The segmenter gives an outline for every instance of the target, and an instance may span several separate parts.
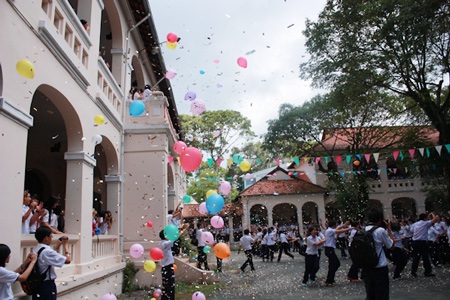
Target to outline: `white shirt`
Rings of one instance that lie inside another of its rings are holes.
[[[55,267],[62,267],[65,263],[66,257],[53,250],[50,246],[40,243],[34,247],[33,252],[37,254],[39,250],[43,247],[45,248],[40,254],[37,262],[39,270],[41,274],[47,271],[48,266],[50,265],[50,274],[46,274],[46,280],[52,280],[56,278],[56,274],[54,268]]]
[[[160,265],[163,267],[174,263],[174,260],[172,252],[173,242],[174,241],[166,240],[162,240],[161,239],[159,248],[163,251],[163,257],[161,261],[160,260]]]
[[[411,232],[410,227],[409,225],[404,225],[406,226],[402,226],[402,229],[405,237],[407,238],[411,238],[412,236]]]
[[[32,212],[31,212],[27,219],[23,222],[22,223],[22,228],[21,233],[24,234],[29,234],[30,232],[30,228],[29,230],[30,224],[30,220],[32,216]],[[29,206],[23,204],[22,209],[22,216],[24,216],[28,211],[30,209]]]
[[[318,236],[314,237],[311,235],[307,237],[306,242],[307,247],[306,252],[306,254],[311,255],[318,255],[318,246],[314,244],[320,241],[320,238]]]
[[[329,247],[336,248],[336,239],[335,234],[336,236],[336,230],[330,227],[325,230],[325,236],[326,240],[324,244],[325,247]]]
[[[384,228],[380,227],[376,229],[375,229],[373,233],[373,236],[375,244],[375,249],[379,257],[378,263],[376,267],[377,268],[379,268],[384,267],[388,265],[388,261],[386,257],[383,248],[383,244],[386,248],[390,249],[391,248],[393,244],[393,240],[389,237],[388,233]],[[366,231],[368,231],[373,227],[372,225],[364,227]]]
[[[245,250],[250,250],[252,249],[252,245],[253,241],[254,241],[250,235],[243,235],[240,240],[241,247]]]
[[[350,231],[349,237],[348,240],[348,245],[350,248],[353,239],[358,230],[354,228],[353,227]]]
[[[202,235],[205,230],[202,227],[200,230],[200,228],[196,230],[196,235],[198,242],[198,247],[202,247],[205,246],[205,242],[202,239]]]
[[[437,230],[435,226],[431,226],[428,230],[428,241],[435,242],[437,238],[438,234],[439,236],[439,231]]]
[[[419,240],[423,241],[427,241],[428,239],[428,227],[429,229],[432,225],[432,223],[433,222],[429,221],[420,220],[418,221],[412,225],[412,229],[413,235],[412,240],[415,241],[419,241]]]
[[[19,274],[9,270],[3,267],[0,267],[0,299],[8,300],[12,300],[14,297],[11,287],[11,284],[15,282],[19,276]]]
[[[274,232],[270,232],[272,233],[267,233],[266,236],[266,242],[268,246],[272,246],[275,245],[276,241],[276,233]]]
[[[150,95],[151,97],[152,93],[150,89],[145,89],[143,93],[143,100],[150,100]]]
[[[286,234],[282,232],[281,234],[280,232],[279,238],[281,243],[288,243],[286,236]]]

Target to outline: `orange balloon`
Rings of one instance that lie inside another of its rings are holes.
[[[231,252],[229,247],[228,244],[221,242],[222,243],[218,243],[215,245],[213,250],[216,257],[220,259],[224,259],[229,257]]]
[[[178,268],[176,264],[173,264],[173,270],[176,271],[177,271]]]
[[[359,166],[360,165],[360,161],[359,160],[355,160],[353,163],[354,166]]]

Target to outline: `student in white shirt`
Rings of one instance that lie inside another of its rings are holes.
[[[243,249],[247,259],[240,268],[241,272],[245,272],[247,265],[250,265],[251,271],[255,270],[253,263],[252,254],[252,245],[254,241],[254,239],[250,236],[250,232],[248,228],[244,230],[244,235],[241,237],[239,246],[238,250],[238,254],[239,254],[241,249]]]
[[[379,226],[372,232],[375,245],[375,249],[379,258],[377,266],[373,269],[368,270],[362,269],[362,276],[364,281],[366,292],[366,300],[383,299],[389,299],[389,278],[388,261],[384,252],[383,247],[393,251],[394,245],[390,222],[386,224],[384,223],[383,212],[378,209],[371,209],[368,215],[369,225],[365,227],[366,232],[371,230],[373,226]],[[387,230],[383,227],[387,226]]]
[[[326,240],[324,244],[325,250],[325,254],[328,258],[329,262],[326,284],[328,286],[333,286],[335,283],[335,274],[340,266],[340,262],[338,258],[335,253],[336,243],[336,234],[340,234],[340,233],[349,231],[352,228],[343,228],[343,226],[337,227],[337,222],[334,220],[330,220],[327,229],[324,234]]]
[[[326,240],[318,238],[318,229],[314,226],[310,226],[308,229],[308,235],[306,241],[307,246],[305,260],[305,270],[303,280],[302,282],[305,287],[308,283],[308,280],[311,280],[311,284],[315,284],[316,274],[319,269],[319,265],[318,260],[319,260],[318,247],[323,244]]]
[[[284,230],[280,230],[279,241],[280,245],[279,246],[279,251],[278,260],[276,261],[280,262],[281,258],[283,252],[292,259],[294,259],[294,256],[290,253],[289,252],[289,244],[285,230],[283,229]]]

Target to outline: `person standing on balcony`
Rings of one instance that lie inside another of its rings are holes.
[[[55,234],[62,234],[62,232],[58,230],[57,229],[58,224],[57,223],[57,216],[55,213],[55,209],[57,206],[59,202],[60,198],[55,196],[50,196],[50,197],[47,202],[44,203],[44,206],[45,214],[41,222],[41,227],[47,227]]]
[[[152,96],[151,86],[147,84],[148,85],[145,85],[144,91],[142,96],[142,100],[150,100],[151,94]]]
[[[31,196],[27,189],[26,191],[25,189],[23,198],[22,215],[22,228],[21,233],[24,234],[29,234],[30,232],[30,220],[31,220],[36,203],[31,201]]]
[[[35,202],[35,208],[33,211],[33,215],[31,219],[30,220],[30,227],[29,225],[30,234],[34,234],[39,226],[41,221],[45,214],[45,212],[43,208],[43,202],[39,200],[38,194],[34,194],[32,197],[32,202]]]
[[[65,264],[69,264],[71,260],[68,244],[68,238],[65,234],[59,239],[53,249],[50,246],[52,242],[53,230],[46,226],[40,226],[35,233],[35,237],[39,244],[33,248],[33,253],[38,253],[41,248],[44,248],[40,254],[37,262],[38,264],[38,268],[41,274],[46,273],[44,282],[38,287],[36,294],[31,295],[33,300],[40,300],[44,299],[49,300],[57,300],[57,289],[55,283],[56,275],[54,267],[61,267]],[[64,251],[64,255],[60,254],[59,250],[62,244]]]
[[[6,269],[5,267],[6,263],[9,263],[11,255],[10,256],[11,251],[9,247],[4,244],[0,244],[0,299],[7,300],[13,300],[14,296],[10,285],[16,281],[22,282],[26,281],[32,270],[35,264],[38,256],[34,253],[30,253],[27,258],[16,270],[12,271]]]

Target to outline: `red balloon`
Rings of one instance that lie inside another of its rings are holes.
[[[182,154],[182,153],[187,147],[187,145],[182,141],[179,141],[175,142],[173,146],[173,150],[178,154]]]
[[[177,42],[178,38],[177,34],[170,32],[172,33],[168,33],[167,36],[167,41],[171,43],[173,43]]]
[[[147,221],[146,224],[147,227],[152,228],[153,227],[153,223],[151,221]]]
[[[156,247],[157,248],[152,248],[150,251],[150,256],[153,260],[158,261],[162,259],[163,259],[164,255],[162,250],[161,249]]]
[[[201,164],[202,160],[202,153],[197,148],[193,147],[187,147],[183,153],[181,154],[180,161],[181,167],[187,172],[192,172],[198,168]]]

